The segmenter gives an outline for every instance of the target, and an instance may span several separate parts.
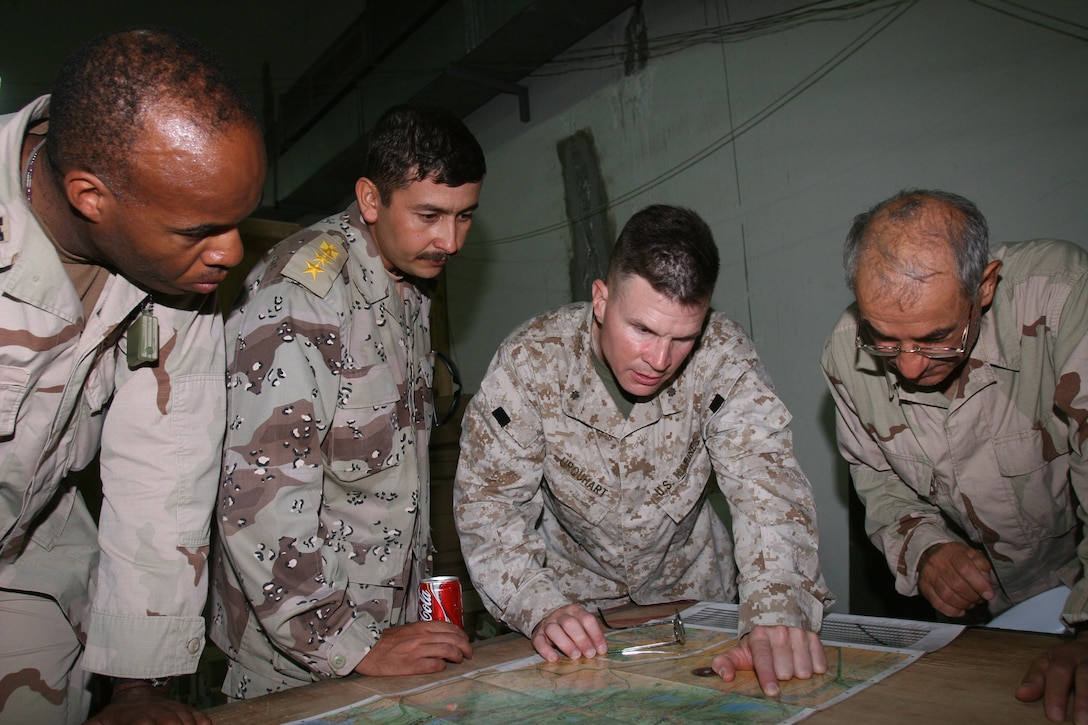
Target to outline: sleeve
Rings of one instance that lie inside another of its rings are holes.
[[[822,366],[836,410],[836,432],[839,451],[849,466],[852,484],[865,508],[865,527],[867,536],[884,554],[890,570],[894,574],[896,590],[904,596],[918,595],[918,562],[925,550],[937,544],[955,541],[967,543],[949,530],[938,507],[923,501],[892,469],[880,447],[874,440],[859,416],[844,376],[840,371],[832,336],[823,353]]]
[[[114,397],[104,420],[100,462],[104,497],[99,524],[100,559],[84,664],[88,670],[112,676],[144,678],[186,674],[195,671],[204,643],[204,622],[211,515],[217,487],[225,414],[223,325],[215,295],[203,298],[199,311],[155,303],[160,343],[159,364],[129,369],[124,358],[125,338],[119,346]]]
[[[706,439],[718,483],[730,506],[739,578],[739,634],[743,635],[756,625],[789,625],[819,632],[824,612],[834,601],[822,577],[818,554],[818,526],[811,486],[795,459],[790,428],[791,416],[777,394],[747,335],[737,334],[711,379],[722,399],[706,424]]]
[[[218,514],[224,551],[253,613],[275,648],[309,670],[329,677],[350,674],[380,636],[381,626],[365,604],[353,600],[340,560],[344,539],[331,536],[321,516],[325,481],[325,442],[330,435],[339,397],[345,393],[339,374],[342,338],[337,287],[323,299],[290,281],[263,286],[229,327],[238,326],[237,349],[228,374],[228,422]]]
[[[454,515],[463,554],[472,582],[490,613],[528,636],[544,615],[570,602],[559,591],[553,570],[547,566],[546,544],[535,526],[543,511],[541,486],[545,443],[539,409],[526,383],[516,374],[509,345],[505,343],[495,356],[477,394],[471,400],[464,419],[460,455],[454,485]]]
[[[1082,276],[1074,287],[1064,305],[1056,341],[1055,358],[1061,362],[1056,377],[1055,405],[1068,422],[1068,433],[1070,480],[1075,499],[1076,513],[1082,527],[1082,535],[1076,551],[1083,571],[1080,579],[1075,583],[1063,609],[1062,619],[1070,625],[1088,622],[1088,582],[1084,575],[1088,568],[1088,514],[1085,509],[1088,504],[1088,448],[1085,443],[1088,439],[1088,367],[1088,280]]]

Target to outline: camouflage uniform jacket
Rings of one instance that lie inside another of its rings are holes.
[[[355,203],[343,213],[324,220],[277,244],[247,279],[247,298],[228,320],[228,340],[235,340],[228,385],[229,419],[218,514],[219,528],[230,566],[215,565],[213,639],[235,660],[224,691],[238,699],[351,672],[388,626],[402,624],[415,613],[417,579],[429,565],[429,468],[427,446],[431,417],[432,366],[429,343],[429,300],[415,284],[394,279],[385,269]]]
[[[1067,601],[1064,617],[1069,622],[1087,620],[1085,583],[1081,578],[1088,542],[1077,555],[1078,530],[1074,507],[1085,500],[1085,463],[1082,445],[1087,434],[1088,393],[1080,382],[1088,367],[1088,254],[1070,243],[1041,240],[997,247],[991,255],[1004,263],[993,303],[982,317],[981,332],[952,395],[906,391],[883,362],[855,348],[857,305],[845,311],[825,345],[822,363],[836,406],[839,450],[850,465],[853,483],[866,508],[866,530],[884,553],[900,594],[917,594],[919,558],[927,548],[946,541],[969,542],[990,557],[997,597],[990,605],[991,615],[1058,584],[1077,585]]]
[[[574,601],[588,607],[689,599],[732,601],[739,591],[741,631],[756,625],[784,624],[819,631],[825,606],[832,603],[818,566],[816,511],[809,484],[794,458],[788,414],[744,330],[720,314],[712,313],[700,342],[680,376],[649,401],[636,403],[629,417],[623,418],[594,368],[591,341],[591,305],[577,303],[541,315],[520,326],[500,347],[466,413],[454,494],[455,519],[472,581],[492,614],[527,635],[548,612]],[[726,526],[707,500],[713,474],[730,505],[736,549]]]
[[[48,112],[44,97],[22,111],[0,119],[0,152],[5,160],[0,181],[0,519],[0,587],[41,593],[57,600],[87,645],[83,667],[102,674],[139,678],[194,672],[203,646],[209,536],[225,416],[223,327],[214,296],[192,300],[193,307],[154,302],[161,346],[158,363],[130,369],[126,359],[126,331],[148,296],[121,276],[110,276],[90,318],[85,321],[82,304],[49,238],[27,206],[19,158],[25,127]],[[98,531],[80,495],[63,478],[89,464],[100,448],[103,501]]]

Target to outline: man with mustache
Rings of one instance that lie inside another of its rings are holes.
[[[366,165],[351,206],[277,244],[247,279],[245,298],[229,319],[229,420],[218,509],[223,558],[215,563],[213,639],[231,658],[224,692],[233,699],[246,698],[352,672],[373,676],[435,672],[472,654],[466,634],[450,622],[415,622],[419,580],[431,574],[428,440],[433,406],[428,284],[463,246],[477,206],[486,165],[477,140],[456,116],[443,108],[410,105],[390,108],[369,135]]]
[[[1088,620],[1088,584],[1084,581],[1083,504],[1085,493],[1084,442],[1088,432],[1088,254],[1072,243],[1043,239],[990,247],[987,222],[974,203],[958,195],[938,190],[904,190],[856,217],[845,244],[843,264],[857,303],[846,310],[826,342],[822,363],[837,409],[838,446],[850,466],[853,485],[866,508],[866,532],[885,556],[900,595],[922,595],[944,616],[982,623],[1037,594],[1071,586],[1060,620],[1077,630]],[[1078,635],[1054,647],[1031,667],[1015,694],[1024,701],[1044,698],[1048,718],[1063,721],[1070,693],[1076,688],[1075,721],[1088,723],[1088,690],[1073,683],[1088,674],[1088,644]],[[1048,625],[1060,624],[1055,610]]]
[[[549,661],[603,655],[608,647],[592,608],[691,599],[734,601],[739,593],[741,645],[711,661],[714,672],[731,681],[738,669],[754,670],[765,693],[777,696],[780,681],[826,671],[827,661],[817,634],[831,599],[819,569],[815,507],[810,486],[794,458],[788,414],[745,331],[709,306],[719,268],[717,248],[708,225],[692,210],[656,204],[633,215],[619,235],[605,279],[593,282],[592,303],[574,303],[526,321],[503,342],[465,416],[454,494],[455,518],[471,578],[491,614],[530,637],[537,652]],[[714,478],[731,507],[733,536],[710,503],[707,489]]]
[[[211,722],[197,711],[165,698],[167,677],[194,672],[203,648],[210,526],[225,418],[223,326],[214,290],[243,254],[237,226],[259,203],[267,163],[258,124],[239,87],[204,46],[169,31],[132,30],[108,34],[76,50],[63,64],[52,93],[0,120],[0,323],[0,722],[81,723],[89,713],[91,672],[113,677],[112,701],[92,722]],[[96,524],[70,474],[88,466],[99,455],[103,504]]]

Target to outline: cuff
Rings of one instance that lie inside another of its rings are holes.
[[[202,617],[155,617],[107,614],[96,611],[92,613],[83,665],[87,670],[109,676],[137,679],[159,678],[195,672],[203,649],[205,624]]]

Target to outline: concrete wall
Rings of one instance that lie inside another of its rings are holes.
[[[839,249],[853,215],[905,186],[951,189],[974,200],[988,217],[995,242],[1048,235],[1084,243],[1088,178],[1088,5],[1070,0],[1020,4],[942,0],[875,2],[852,14],[838,12],[721,41],[694,34],[802,3],[711,0],[645,0],[644,11],[650,60],[643,70],[624,75],[623,57],[628,12],[581,43],[575,51],[607,50],[602,61],[580,61],[570,52],[529,79],[532,121],[521,124],[513,97],[500,97],[467,119],[488,154],[489,172],[469,246],[447,270],[453,350],[470,392],[476,389],[495,347],[515,325],[537,312],[570,301],[569,238],[557,144],[580,129],[592,132],[608,194],[610,222],[617,231],[633,212],[653,202],[692,206],[710,223],[720,247],[723,267],[713,303],[748,329],[791,412],[798,457],[813,483],[820,512],[823,566],[843,612],[848,608],[848,476],[835,451],[832,406],[817,362],[824,337],[850,298],[842,280]],[[1029,23],[988,6],[1028,15]]]

